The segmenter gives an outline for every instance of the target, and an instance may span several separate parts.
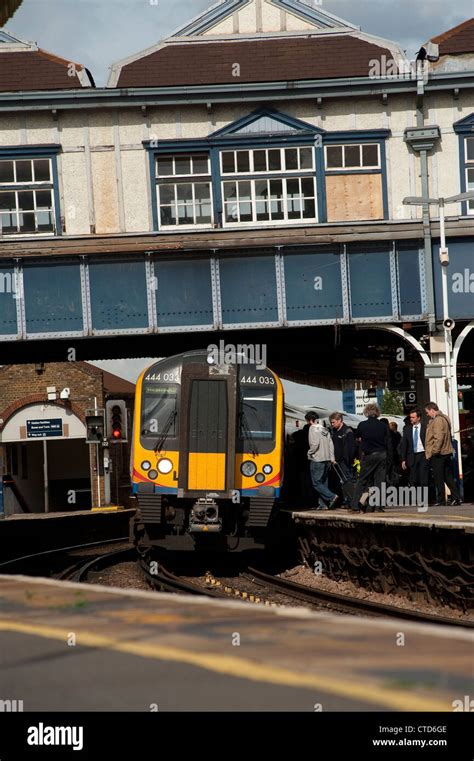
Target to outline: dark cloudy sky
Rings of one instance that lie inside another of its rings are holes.
[[[36,41],[40,46],[65,58],[82,63],[93,72],[97,86],[104,86],[111,63],[152,45],[213,4],[212,0],[24,0],[5,28],[20,38]],[[473,0],[458,0],[454,3],[442,0],[324,0],[322,8],[361,26],[362,30],[401,43],[411,58],[423,42],[472,16],[474,8]],[[320,8],[318,2],[305,1]]]

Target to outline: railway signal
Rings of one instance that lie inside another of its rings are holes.
[[[86,411],[86,443],[93,444],[102,443],[105,435],[105,431],[104,410],[96,409],[98,410],[90,410]]]
[[[107,436],[109,443],[123,443],[128,441],[127,410],[126,404],[124,400],[109,400],[106,404]]]

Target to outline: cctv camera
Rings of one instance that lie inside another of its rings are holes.
[[[451,330],[454,328],[455,324],[454,320],[453,319],[448,317],[443,322],[443,327],[447,330]]]
[[[448,266],[449,264],[449,256],[448,249],[446,248],[440,248],[439,254],[440,262],[442,266]]]
[[[69,388],[65,388],[61,391],[60,395],[60,399],[64,399],[65,400],[70,398],[70,390]]]

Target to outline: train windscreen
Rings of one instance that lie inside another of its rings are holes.
[[[244,440],[273,440],[274,436],[275,406],[274,392],[266,388],[248,388],[242,387],[241,391],[239,421],[239,437]]]
[[[141,435],[143,445],[149,445],[151,440],[155,442],[161,437],[165,436],[170,439],[175,439],[178,434],[178,416],[177,412],[178,386],[169,384],[161,385],[153,383],[144,385],[142,400]]]

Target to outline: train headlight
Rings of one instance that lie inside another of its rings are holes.
[[[262,469],[264,474],[268,475],[272,473],[273,469],[271,465],[269,464],[265,464]]]
[[[256,477],[255,475],[255,481],[256,479],[257,483],[263,483],[265,480],[265,476],[262,474],[264,473],[257,473]]]
[[[240,469],[242,474],[247,477],[252,477],[256,472],[257,471],[257,467],[255,463],[251,461],[244,461],[242,464]]]
[[[148,461],[144,461],[141,463],[141,467],[143,471],[149,471],[151,467],[151,463]]]
[[[150,480],[155,480],[158,478],[158,474],[157,470],[152,469],[154,470],[149,470],[147,475]]]
[[[162,474],[166,474],[170,473],[173,467],[172,461],[166,458],[162,458],[164,459],[159,460],[158,465],[157,463],[158,471]]]

